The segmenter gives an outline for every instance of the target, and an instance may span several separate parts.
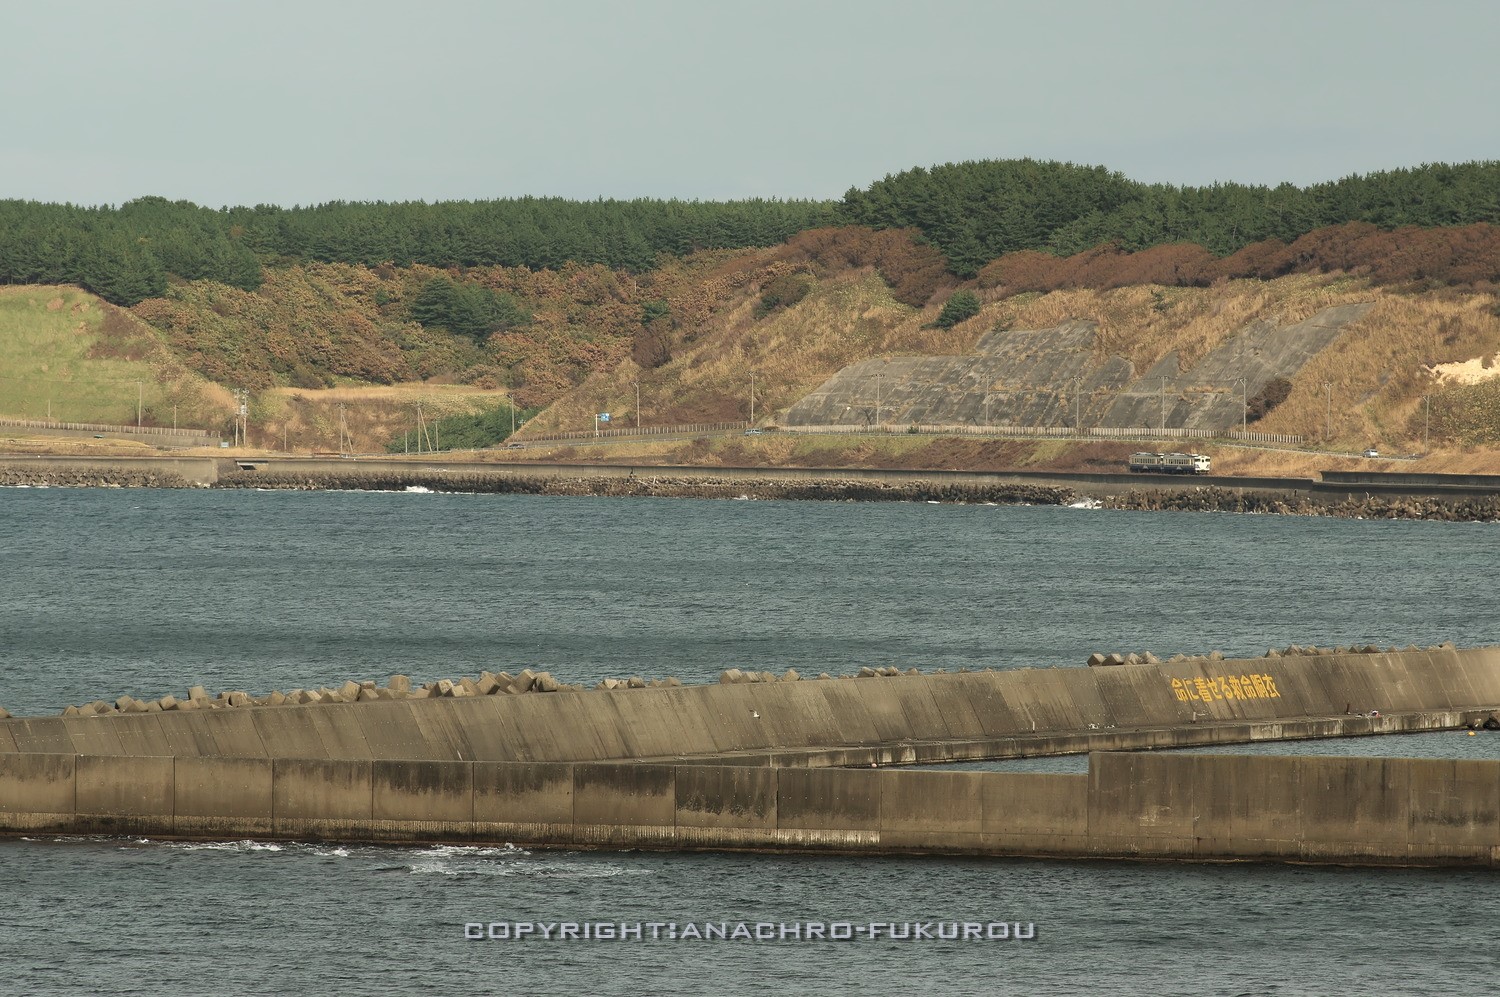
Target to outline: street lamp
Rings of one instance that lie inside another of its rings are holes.
[[[1242,386],[1242,438],[1246,436],[1247,432],[1248,412],[1248,403],[1247,399],[1248,385],[1246,377],[1242,376],[1236,379]]]

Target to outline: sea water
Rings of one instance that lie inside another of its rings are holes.
[[[0,703],[18,714],[52,714],[70,702],[183,693],[191,684],[256,693],[406,673],[418,681],[532,666],[579,684],[632,675],[712,682],[725,667],[847,673],[867,664],[934,669],[1079,665],[1092,650],[1257,654],[1288,643],[1493,644],[1498,596],[1491,582],[1500,536],[1491,525],[982,506],[345,493],[0,489]],[[1474,872],[1133,863],[556,852],[487,848],[41,838],[0,842],[0,994],[505,993],[1022,994],[1450,992],[1484,986],[1496,970],[1496,879]],[[796,924],[810,921],[853,925],[993,921],[1033,926],[1036,938],[1022,941],[869,940],[468,940],[465,925],[499,923]],[[1399,755],[1404,737],[1379,740]]]

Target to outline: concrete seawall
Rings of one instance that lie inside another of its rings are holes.
[[[1349,714],[1448,714],[1500,707],[1500,647],[1218,660],[1207,658],[1119,667],[1073,667],[733,685],[708,685],[296,706],[262,706],[90,717],[39,717],[0,721],[0,752],[260,757],[475,762],[585,762],[737,756],[777,756],[787,760],[835,751],[880,750],[927,760],[974,756],[974,745],[1045,735],[1102,738],[1146,730],[1177,730],[1194,739],[1196,730],[1317,720],[1364,732],[1368,719]]]
[[[0,833],[126,833],[158,836],[320,838],[377,841],[504,841],[549,847],[823,850],[859,852],[1500,865],[1500,762],[1152,755],[1120,749],[1451,728],[1473,723],[1500,708],[1500,647],[1469,649],[1188,660],[1155,664],[334,703],[329,705],[253,706],[0,721]],[[1064,753],[1094,750],[1088,776],[892,770],[874,764]]]
[[[282,456],[227,458],[0,456],[0,485],[35,484],[86,486],[182,487],[188,485],[313,490],[401,490],[415,486],[432,490],[516,494],[791,499],[874,501],[927,501],[1062,504],[1090,497],[1117,509],[1234,511],[1375,518],[1406,518],[1500,521],[1500,476],[1326,472],[1319,478],[1192,477],[1117,473],[918,471],[855,468],[711,467],[556,463],[484,463],[465,453],[431,458],[330,458]]]
[[[1094,754],[1087,775],[649,764],[327,760],[321,759],[114,757],[11,753],[0,757],[0,829],[13,833],[88,833],[377,841],[507,842],[535,847],[803,851],[1178,860],[1274,860],[1359,864],[1500,867],[1500,761],[1306,757],[1180,756],[1127,753]]]
[[[1365,719],[1348,714],[1452,713],[1500,706],[1500,646],[1472,649],[1286,656],[1230,660],[1204,659],[1098,668],[1072,667],[727,685],[708,685],[294,706],[228,708],[83,717],[22,718],[0,721],[0,752],[410,760],[571,762],[774,755],[787,759],[835,751],[875,749],[926,761],[975,756],[974,746],[1044,735],[1105,738],[1132,731],[1177,730],[1194,739],[1194,730],[1307,720],[1349,723],[1358,732]]]

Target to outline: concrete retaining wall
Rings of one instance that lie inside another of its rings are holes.
[[[0,752],[199,757],[320,758],[334,760],[600,762],[755,756],[798,765],[907,762],[1229,741],[1279,737],[1277,723],[1332,734],[1404,729],[1399,718],[1374,721],[1348,713],[1421,714],[1411,728],[1459,725],[1452,713],[1500,707],[1500,647],[1459,650],[1215,660],[1094,668],[1081,667],[832,680],[586,691],[299,706],[259,707],[0,721]]]
[[[265,759],[131,758],[12,753],[0,756],[0,833],[124,833],[195,838],[236,837],[396,841],[505,841],[544,847],[831,851],[857,853],[1229,860],[1259,859],[1338,863],[1500,866],[1500,761],[1099,753],[1091,756],[1088,775],[698,765]]]
[[[38,483],[73,479],[79,476],[95,476],[136,478],[141,485],[147,484],[153,475],[175,476],[192,485],[210,485],[218,480],[219,464],[218,459],[206,457],[76,457],[41,455],[0,456],[0,473]]]

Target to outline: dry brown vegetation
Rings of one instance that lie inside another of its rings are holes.
[[[1432,384],[1427,365],[1493,354],[1500,349],[1500,304],[1493,293],[1448,289],[1411,293],[1343,275],[1295,275],[1270,281],[1230,280],[1209,288],[1136,286],[1103,291],[1079,289],[1009,296],[992,289],[981,314],[946,331],[931,327],[937,303],[920,310],[901,304],[873,269],[822,276],[804,299],[757,322],[754,316],[757,281],[740,282],[738,295],[721,295],[718,307],[662,367],[647,371],[628,361],[594,376],[532,423],[530,434],[590,428],[594,412],[611,411],[618,425],[634,425],[634,381],[639,381],[645,425],[747,419],[750,375],[756,375],[756,418],[771,418],[848,364],[880,355],[962,355],[992,328],[1047,328],[1076,317],[1099,323],[1098,353],[1124,356],[1142,371],[1175,350],[1184,369],[1252,322],[1262,319],[1281,326],[1297,323],[1332,305],[1372,301],[1375,307],[1293,379],[1291,395],[1257,427],[1321,440],[1328,408],[1324,381],[1333,384],[1333,441],[1347,447],[1414,448],[1412,416]],[[757,278],[777,271],[774,261],[754,271]]]
[[[1310,231],[1289,244],[1273,239],[1248,246],[1226,257],[1216,258],[1204,247],[1188,243],[1165,245],[1131,253],[1107,244],[1064,258],[1033,250],[1004,255],[981,268],[977,280],[981,288],[998,288],[1009,294],[1079,288],[1102,290],[1146,284],[1202,288],[1223,280],[1246,279],[1271,280],[1292,274],[1339,273],[1368,278],[1375,283],[1465,287],[1484,291],[1500,281],[1500,227],[1484,224],[1442,228],[1406,227],[1388,231],[1362,221]]]
[[[341,420],[344,430],[344,449],[356,452],[382,452],[388,442],[416,426],[419,404],[423,421],[429,423],[444,416],[476,413],[505,403],[506,393],[467,386],[416,383],[378,386],[346,386],[327,389],[279,388],[256,394],[250,415],[249,441],[255,449],[303,451],[339,451]]]

